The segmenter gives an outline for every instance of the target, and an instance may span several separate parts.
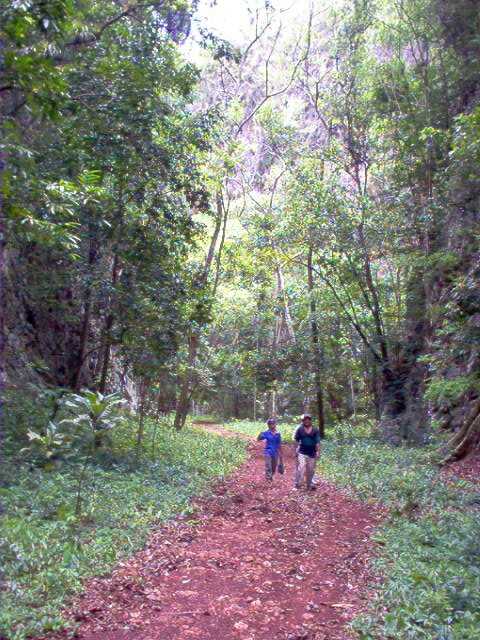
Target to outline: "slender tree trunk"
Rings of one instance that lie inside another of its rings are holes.
[[[253,421],[255,422],[257,419],[257,397],[258,393],[257,376],[257,369],[255,366],[254,373],[254,378],[253,401]],[[253,320],[253,325],[255,336],[255,344],[256,346],[255,355],[258,356],[259,346],[258,319],[257,315],[254,315]]]
[[[405,326],[404,341],[397,359],[384,366],[382,372],[381,407],[381,423],[386,429],[387,434],[396,432],[401,439],[410,440],[420,437],[423,432],[428,421],[428,417],[423,399],[424,385],[427,373],[425,364],[418,361],[418,357],[424,352],[429,326],[426,316],[426,300],[424,282],[424,272],[416,271],[410,278],[407,285],[407,302],[405,316]]]
[[[100,393],[105,393],[108,375],[110,361],[112,340],[111,333],[114,323],[115,317],[113,308],[116,292],[116,288],[120,274],[121,268],[121,263],[119,255],[120,244],[122,237],[124,224],[124,187],[122,179],[119,184],[118,195],[118,205],[115,218],[115,234],[113,246],[113,258],[111,276],[111,294],[109,297],[109,311],[106,318],[102,334],[105,344],[103,352],[101,376],[100,380],[99,389]]]
[[[308,253],[307,272],[308,289],[310,298],[310,321],[314,370],[316,402],[320,435],[322,439],[325,437],[325,424],[322,377],[322,359],[319,340],[319,333],[318,329],[316,303],[314,295],[313,262],[313,249],[310,245]]]
[[[270,405],[270,413],[269,417],[276,418],[277,416],[277,398],[276,381],[274,381],[275,387],[272,389],[270,399],[271,400]]]
[[[381,357],[383,362],[387,363],[389,359],[388,349],[382,317],[382,312],[377,290],[374,281],[371,268],[371,261],[364,234],[363,225],[359,225],[358,236],[364,257],[364,272],[366,284],[371,296],[372,304],[371,312],[373,317],[377,338],[380,348]]]
[[[352,415],[354,420],[356,421],[356,400],[354,384],[353,377],[351,371],[349,373],[349,380],[351,396],[351,401]]]
[[[103,354],[101,376],[99,386],[100,393],[105,394],[107,381],[110,360],[111,348],[111,331],[113,327],[115,317],[111,306],[112,302],[110,305],[110,311],[107,316],[103,332],[105,343]],[[117,284],[120,271],[120,261],[118,255],[115,253],[113,261],[111,284],[113,293]]]
[[[227,223],[228,219],[229,207],[229,203],[226,208],[221,197],[221,194],[217,194],[217,207],[219,211],[223,211],[222,232],[219,247],[217,253],[216,259],[215,278],[213,288],[213,296],[216,292],[218,287],[220,277],[221,259],[223,248],[225,243]]]
[[[73,387],[76,392],[80,390],[82,383],[82,376],[87,346],[90,327],[91,309],[91,291],[89,286],[85,294],[84,307],[84,312],[80,337],[80,344],[78,358],[78,364],[74,380]]]
[[[325,386],[326,393],[328,402],[330,406],[332,412],[338,422],[342,421],[344,417],[341,410],[342,406],[340,401],[337,398],[333,391],[327,386]]]
[[[6,279],[7,257],[6,244],[7,222],[3,192],[4,177],[6,169],[6,159],[4,151],[0,151],[0,467],[2,466],[3,456],[5,417],[6,366],[6,344],[7,340],[6,333]],[[2,512],[2,507],[0,502],[0,512]]]
[[[382,406],[383,402],[382,397],[381,388],[383,384],[381,376],[378,370],[379,369],[378,362],[374,359],[369,358],[367,353],[367,383],[366,388],[370,390],[371,400],[373,401],[375,417],[378,422],[381,418],[382,414]]]
[[[157,396],[156,411],[156,416],[157,420],[158,420],[162,412],[163,399],[161,389],[160,389]]]
[[[140,402],[139,421],[137,433],[137,443],[136,441],[137,448],[137,452],[139,452],[141,446],[144,438],[144,425],[146,406],[147,386],[147,382],[144,378],[141,383],[140,390]]]
[[[180,383],[180,389],[174,422],[174,429],[181,430],[184,426],[190,405],[192,393],[193,374],[197,356],[200,336],[200,329],[192,329],[188,338],[188,345],[187,368]],[[208,285],[208,279],[212,264],[215,254],[215,250],[222,225],[226,223],[225,214],[222,200],[221,193],[217,193],[216,200],[217,210],[216,221],[203,269],[198,279],[197,289],[205,289]],[[218,278],[215,279],[215,287],[218,283]],[[220,262],[217,262],[217,270],[218,270]]]
[[[277,284],[277,298],[281,298],[281,314],[278,318],[278,327],[277,332],[278,338],[277,342],[281,342],[284,334],[286,334],[287,340],[294,344],[295,342],[295,334],[289,308],[289,303],[285,287],[284,275],[279,260],[275,256],[275,269]],[[276,256],[277,249],[273,240],[271,240],[272,248]]]
[[[77,392],[80,390],[83,379],[83,369],[85,364],[90,328],[92,300],[92,271],[97,259],[97,243],[96,238],[91,237],[89,250],[87,282],[85,291],[84,304],[84,311],[80,336],[80,342],[77,360],[78,363],[73,382],[73,389]],[[95,231],[91,230],[92,236]]]
[[[192,375],[194,370],[197,354],[199,337],[195,331],[189,336],[188,343],[187,369],[184,375],[181,383],[180,390],[174,422],[174,428],[179,431],[184,427],[190,406],[191,398]]]
[[[233,402],[233,413],[235,418],[240,418],[240,395],[238,389],[234,389]]]

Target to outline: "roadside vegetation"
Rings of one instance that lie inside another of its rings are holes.
[[[260,432],[267,430],[267,426],[264,422],[260,422],[249,420],[229,420],[223,424],[223,427],[228,430],[248,435],[252,437],[257,437]],[[283,442],[293,442],[293,434],[297,425],[292,421],[282,422],[280,421],[277,426],[279,432],[281,433]]]
[[[374,539],[379,544],[375,568],[382,580],[374,587],[375,595],[366,614],[355,621],[354,627],[362,639],[391,638],[397,640],[470,640],[476,636],[480,627],[480,547],[479,524],[480,491],[477,486],[462,480],[454,480],[443,475],[438,466],[438,454],[435,445],[423,447],[393,447],[381,442],[371,434],[369,429],[344,424],[336,429],[332,439],[325,441],[320,466],[322,472],[337,485],[346,487],[361,499],[385,505],[389,511]]]
[[[116,562],[141,548],[152,529],[176,515],[189,513],[192,497],[208,489],[209,482],[227,475],[245,459],[245,444],[236,438],[226,439],[189,427],[176,433],[167,420],[145,419],[140,445],[138,441],[138,420],[126,417],[108,431],[108,437],[94,453],[89,453],[84,421],[78,428],[75,443],[65,441],[66,428],[59,429],[45,442],[39,446],[37,437],[22,452],[23,461],[13,454],[7,459],[4,486],[0,491],[5,513],[0,524],[0,551],[4,584],[0,617],[0,636],[18,640],[64,626],[67,622],[61,611],[73,594],[80,592],[85,578],[106,573]]]

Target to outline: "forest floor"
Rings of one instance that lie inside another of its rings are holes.
[[[79,622],[76,637],[86,640],[288,640],[345,640],[352,637],[347,625],[358,612],[366,609],[374,581],[369,562],[373,544],[370,538],[381,517],[380,512],[357,501],[320,477],[315,492],[293,490],[294,448],[290,445],[284,447],[286,472],[269,483],[264,479],[263,445],[250,442],[248,459],[236,473],[214,486],[213,493],[194,502],[192,514],[176,519],[154,531],[145,549],[118,565],[111,575],[90,580],[68,614]],[[212,424],[203,427],[225,437],[233,435]],[[64,633],[48,638],[68,636]]]
[[[480,485],[480,450],[478,448],[467,457],[461,460],[449,464],[443,469],[443,473],[448,476],[452,476],[458,478],[468,481],[475,485]]]

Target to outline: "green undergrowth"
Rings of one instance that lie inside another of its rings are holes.
[[[221,423],[222,419],[210,414],[204,415],[199,415],[192,418],[187,418],[188,422],[192,424],[217,424]]]
[[[433,448],[393,448],[365,435],[359,436],[352,427],[344,426],[337,431],[335,437],[325,442],[321,462],[321,471],[338,485],[350,488],[361,500],[381,502],[389,508],[388,516],[375,535],[379,550],[375,568],[382,581],[374,587],[375,596],[371,602],[369,611],[353,623],[360,639],[431,640],[471,640],[478,637],[480,626],[480,495],[478,488],[464,481],[445,481],[435,463]]]
[[[18,640],[50,630],[62,628],[67,623],[60,611],[70,596],[81,590],[84,578],[106,573],[115,562],[141,548],[153,526],[175,515],[189,513],[191,497],[207,489],[210,480],[227,475],[245,459],[245,444],[238,439],[226,439],[192,428],[176,433],[164,424],[147,421],[143,448],[137,452],[135,445],[136,424],[128,422],[117,428],[108,454],[101,453],[83,469],[81,463],[57,461],[42,467],[10,460],[9,484],[0,491],[5,512],[0,525],[0,551],[4,583],[0,616],[0,636]],[[83,472],[83,482],[80,498],[80,516],[76,511],[78,487]]]
[[[255,438],[262,431],[268,430],[266,424],[263,422],[244,420],[230,420],[222,425],[225,429],[249,435]],[[290,423],[282,423],[280,420],[277,427],[281,434],[283,442],[293,442],[293,434],[297,425]]]

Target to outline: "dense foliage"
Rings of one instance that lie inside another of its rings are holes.
[[[28,2],[3,5],[0,37],[5,51],[1,80],[2,177],[0,283],[5,304],[0,319],[1,387],[23,389],[29,384],[53,390],[119,392],[142,414],[176,409],[175,427],[180,429],[193,405],[224,416],[255,418],[270,413],[295,415],[313,409],[322,426],[358,413],[375,415],[388,439],[423,441],[432,426],[457,432],[450,445],[454,456],[462,456],[478,437],[478,298],[475,286],[477,264],[478,188],[475,170],[478,159],[478,8],[468,0],[458,3],[417,0],[352,1],[300,18],[296,27],[286,28],[270,4],[255,12],[252,41],[236,49],[200,28],[205,63],[201,69],[188,61],[182,51],[195,7],[180,3],[131,3],[121,10],[116,3]]]
[[[397,637],[468,638],[478,623],[477,527],[471,494],[442,486],[427,458],[434,449],[440,463],[464,456],[480,443],[479,159],[480,155],[480,9],[477,0],[350,0],[312,3],[308,12],[256,3],[249,31],[231,45],[195,21],[198,2],[183,0],[0,0],[0,485],[6,588],[3,628],[17,628],[17,637],[61,624],[58,611],[65,597],[79,588],[81,578],[101,570],[140,544],[150,524],[178,510],[206,478],[225,474],[242,458],[242,444],[232,441],[222,453],[213,438],[185,429],[179,450],[158,417],[181,433],[191,414],[209,414],[252,436],[259,430],[258,420],[275,414],[292,426],[303,411],[312,412],[324,436],[339,436],[329,448],[325,471],[366,497],[383,498],[397,515],[382,533],[385,550],[383,569],[389,576],[370,619],[359,628],[362,633]],[[339,427],[346,419],[357,425],[373,424],[375,436],[358,442]],[[377,614],[394,601],[383,627]]]
[[[257,41],[239,61],[223,60],[219,70],[209,69],[218,86],[206,75],[205,88],[226,105],[239,146],[239,163],[225,185],[233,206],[231,231],[226,244],[217,315],[205,345],[205,369],[196,395],[223,416],[252,417],[262,414],[297,415],[307,408],[317,414],[322,427],[358,413],[376,416],[381,434],[392,442],[426,442],[432,430],[455,433],[449,446],[450,455],[460,458],[478,442],[480,420],[478,397],[478,218],[479,194],[475,168],[478,161],[478,92],[480,77],[477,32],[480,18],[477,3],[420,0],[377,2],[367,0],[344,3],[327,11],[304,16],[302,33],[268,25],[275,20],[266,10],[263,67]]]

